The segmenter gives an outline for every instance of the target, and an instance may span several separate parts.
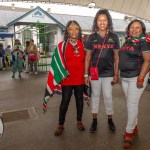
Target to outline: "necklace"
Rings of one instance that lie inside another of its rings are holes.
[[[106,35],[103,35],[99,33],[98,33],[101,37],[102,38],[106,37],[104,36]]]
[[[101,34],[101,33],[97,31],[97,33],[101,36],[99,37],[104,38],[107,33],[108,35],[108,29],[105,34]]]
[[[77,45],[77,41],[75,41],[71,39],[69,41],[72,46],[73,46]]]
[[[72,47],[74,51],[75,55],[79,55],[79,47],[77,43],[77,41],[74,41],[70,39],[69,41],[72,46]]]

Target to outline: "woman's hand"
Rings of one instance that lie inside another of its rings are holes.
[[[140,88],[138,89],[143,88],[143,82],[138,82],[137,80],[137,88]]]
[[[113,84],[117,84],[119,81],[119,76],[118,75],[114,75],[113,80]]]
[[[144,59],[144,62],[141,69],[140,74],[137,79],[137,88],[140,88],[138,89],[143,88],[143,85],[144,79],[147,73],[149,72],[150,68],[150,52],[142,52],[142,55]]]
[[[89,77],[84,77],[84,79],[85,85],[90,86]]]

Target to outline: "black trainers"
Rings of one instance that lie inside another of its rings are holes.
[[[108,119],[108,127],[110,131],[110,132],[114,133],[116,130],[116,128],[112,120],[113,119]]]
[[[90,131],[91,133],[95,133],[97,129],[97,121],[93,121],[91,126]]]

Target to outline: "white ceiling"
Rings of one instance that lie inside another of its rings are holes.
[[[3,1],[7,2],[13,1],[13,2],[17,1],[18,2],[22,1],[37,2],[54,3],[70,4],[77,5],[88,6],[89,3],[94,2],[95,2],[96,6],[96,8],[105,8],[114,11],[124,13],[129,15],[134,16],[138,18],[150,21],[150,0],[0,0],[1,2]]]

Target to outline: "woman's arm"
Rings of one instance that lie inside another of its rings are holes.
[[[15,44],[12,48],[12,52],[13,54],[16,50],[17,51],[16,45]]]
[[[34,43],[33,48],[34,49],[30,50],[30,53],[33,54],[37,55],[38,50],[37,49],[36,45]]]
[[[36,45],[34,45],[35,54],[37,55],[38,54],[38,50]]]
[[[148,72],[149,72],[150,68],[150,52],[144,52],[142,53],[144,60],[144,62],[141,69],[140,74],[137,80],[137,88],[142,88],[143,86],[143,82],[140,81],[144,80],[145,77]]]
[[[27,49],[27,52],[30,53],[30,44]]]
[[[20,51],[23,55],[24,51],[24,47],[20,45]]]
[[[28,53],[31,54],[36,54],[35,50],[33,49],[35,49],[35,45],[29,45],[28,49],[27,50]]]
[[[91,57],[91,52],[90,51],[86,51],[85,60],[85,72],[84,73],[85,83],[88,87],[89,86],[89,82],[88,73],[90,63]]]
[[[119,79],[119,59],[118,50],[114,50],[114,72],[113,83],[116,84],[118,83]]]

